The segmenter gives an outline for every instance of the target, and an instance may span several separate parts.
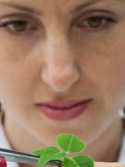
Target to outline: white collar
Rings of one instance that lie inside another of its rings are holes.
[[[5,133],[2,126],[1,121],[0,123],[0,148],[2,148],[11,149],[11,148],[8,141],[7,140]],[[18,167],[20,166],[16,163],[12,162],[7,162],[7,167]]]
[[[121,148],[118,158],[117,162],[125,162],[125,129],[124,131],[123,140],[122,141]]]

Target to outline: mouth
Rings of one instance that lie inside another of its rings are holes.
[[[86,111],[86,109],[90,103],[91,101],[91,99],[87,99],[89,100],[79,101],[60,101],[62,102],[55,101],[44,103],[37,103],[36,106],[38,110],[39,111],[47,117],[53,120],[60,121],[66,121],[71,120],[76,118]]]

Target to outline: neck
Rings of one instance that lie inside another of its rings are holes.
[[[87,148],[84,153],[86,152],[86,154],[92,157],[95,161],[100,162],[116,162],[118,157],[118,156],[121,146],[123,135],[123,121],[119,118],[117,118],[107,130],[93,143],[89,146],[87,146]]]
[[[88,146],[84,152],[84,154],[91,156],[95,161],[104,162],[115,162],[117,159],[118,154],[120,149],[123,132],[123,124],[121,119],[119,118],[117,118],[112,124],[97,140],[92,143],[92,145]],[[9,141],[11,144],[12,149],[20,151],[31,152],[35,148],[39,148],[39,142],[38,145],[36,140],[33,136],[28,136],[30,135],[26,132],[24,132],[24,129],[18,126],[13,120],[5,118],[7,119],[4,123],[5,132]],[[20,164],[20,167],[34,167],[34,165],[30,165]],[[27,139],[30,137],[30,143],[29,141],[24,139],[24,135]],[[40,148],[45,147],[46,147],[42,142]],[[15,136],[15,134],[18,134],[17,137],[13,137],[11,136]],[[19,142],[23,144],[21,144],[19,146]],[[17,128],[17,132],[16,130]],[[18,133],[19,132],[21,133]]]

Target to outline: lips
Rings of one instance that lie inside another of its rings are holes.
[[[58,121],[62,121],[71,120],[77,118],[79,116],[85,111],[91,100],[89,99],[90,100],[79,101],[75,102],[77,101],[63,101],[59,102],[55,101],[44,103],[40,103],[36,104],[36,106],[40,112],[41,112],[47,117],[54,120]]]

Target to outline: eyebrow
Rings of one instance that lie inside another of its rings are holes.
[[[79,11],[80,10],[88,7],[96,4],[99,2],[103,1],[107,1],[105,0],[91,0],[83,4],[78,5],[78,6],[70,12],[73,14]],[[125,3],[125,0],[115,0],[117,1]]]
[[[33,9],[33,8],[21,5],[11,2],[1,2],[0,5],[11,7],[22,11],[34,14],[38,15],[42,15],[42,12],[38,10]]]
[[[21,5],[11,2],[0,2],[0,4],[6,6],[10,7],[23,11],[34,14],[38,15],[42,15],[42,12],[38,10],[36,10],[30,7]],[[107,1],[105,0],[89,0],[89,1],[79,5],[74,9],[71,11],[71,14],[78,12],[80,10],[96,4],[97,3],[103,1]],[[115,0],[117,1],[125,3],[125,0]]]

